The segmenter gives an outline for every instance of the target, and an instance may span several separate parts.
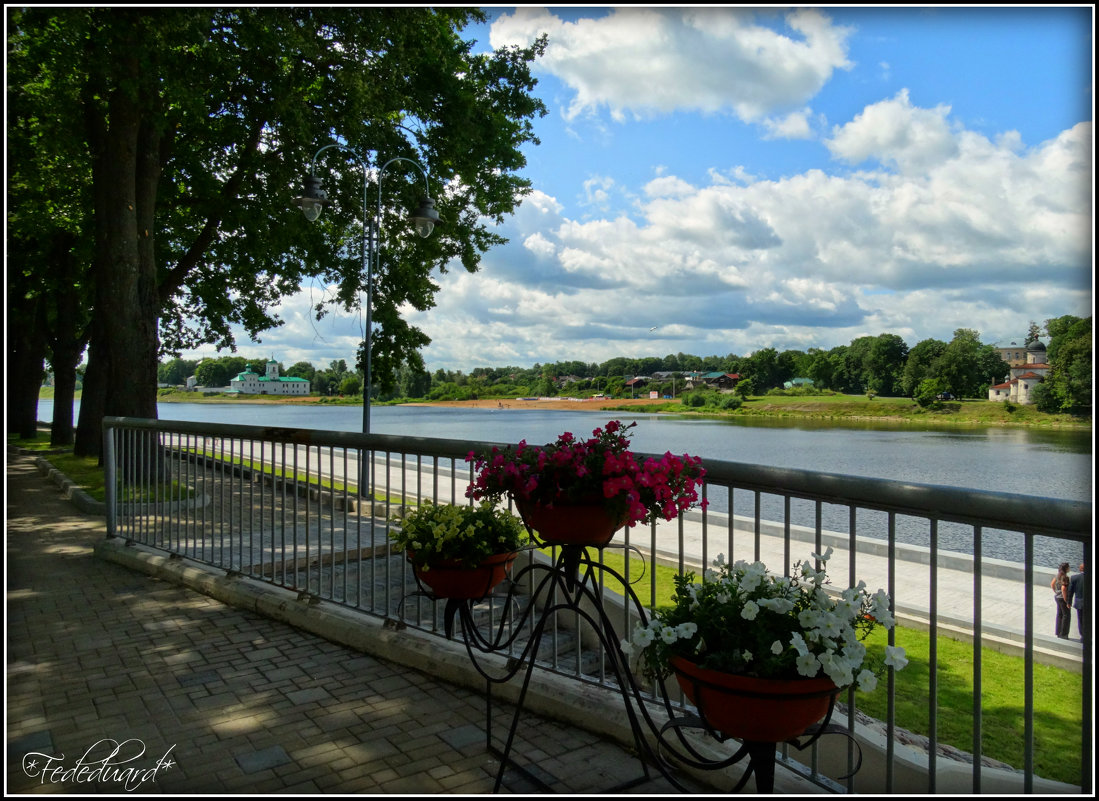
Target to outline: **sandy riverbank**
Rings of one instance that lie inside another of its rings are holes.
[[[425,406],[496,409],[533,409],[579,411],[600,411],[608,409],[618,409],[624,406],[637,407],[643,412],[645,406],[655,406],[668,402],[663,400],[641,399],[607,399],[603,400],[554,398],[523,399],[492,399],[457,401],[443,401],[400,404],[407,406]]]
[[[538,409],[580,411],[599,411],[624,407],[642,407],[664,404],[666,400],[644,398],[630,399],[529,398],[512,399],[488,399],[457,401],[414,402],[399,404],[405,406],[421,406],[496,409]],[[307,405],[311,404],[356,405],[362,401],[343,400],[332,404],[333,399],[316,396],[287,396],[257,395],[230,397],[222,395],[206,396],[199,393],[180,393],[175,395],[158,397],[159,402],[276,404],[281,405]]]

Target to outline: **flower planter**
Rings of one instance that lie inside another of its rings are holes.
[[[573,545],[603,547],[609,543],[623,522],[612,517],[603,505],[562,505],[546,506],[517,501],[517,508],[524,522],[547,544]]]
[[[516,557],[516,552],[495,555],[487,558],[479,565],[472,567],[463,566],[455,560],[440,560],[424,569],[413,564],[414,573],[418,581],[429,589],[433,595],[439,598],[462,600],[477,600],[488,596],[496,586],[503,581]]]
[[[744,741],[777,743],[794,739],[827,714],[832,700],[841,690],[827,677],[792,679],[761,679],[702,668],[680,657],[672,657],[670,662],[680,686],[707,726],[715,731]]]

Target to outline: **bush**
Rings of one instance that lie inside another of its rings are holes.
[[[736,395],[726,395],[721,402],[721,408],[725,410],[735,410],[740,408],[744,402],[742,398]]]

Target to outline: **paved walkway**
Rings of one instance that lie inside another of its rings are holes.
[[[270,793],[313,794],[376,793],[421,794],[491,792],[499,763],[485,748],[485,701],[478,693],[390,663],[93,556],[93,544],[105,535],[103,519],[81,514],[36,470],[30,457],[7,456],[7,791],[13,793],[124,793],[129,791],[186,794]],[[574,794],[599,792],[640,774],[639,763],[625,748],[572,726],[523,713],[514,754],[538,761],[538,772],[555,779],[554,790]],[[503,779],[505,792],[528,793],[538,789],[519,773],[509,770]],[[814,789],[780,770],[778,790],[803,794]],[[657,794],[673,790],[666,780],[657,775],[631,792]]]

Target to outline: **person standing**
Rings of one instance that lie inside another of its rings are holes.
[[[1068,573],[1070,566],[1066,561],[1060,565],[1058,573],[1050,583],[1054,593],[1056,606],[1056,614],[1055,633],[1058,638],[1067,639],[1071,620],[1069,600],[1069,593],[1070,579]]]
[[[1078,629],[1082,642],[1087,638],[1086,627],[1087,590],[1086,585],[1085,564],[1081,563],[1076,574],[1071,577],[1069,584],[1068,595],[1071,606],[1076,609]]]

